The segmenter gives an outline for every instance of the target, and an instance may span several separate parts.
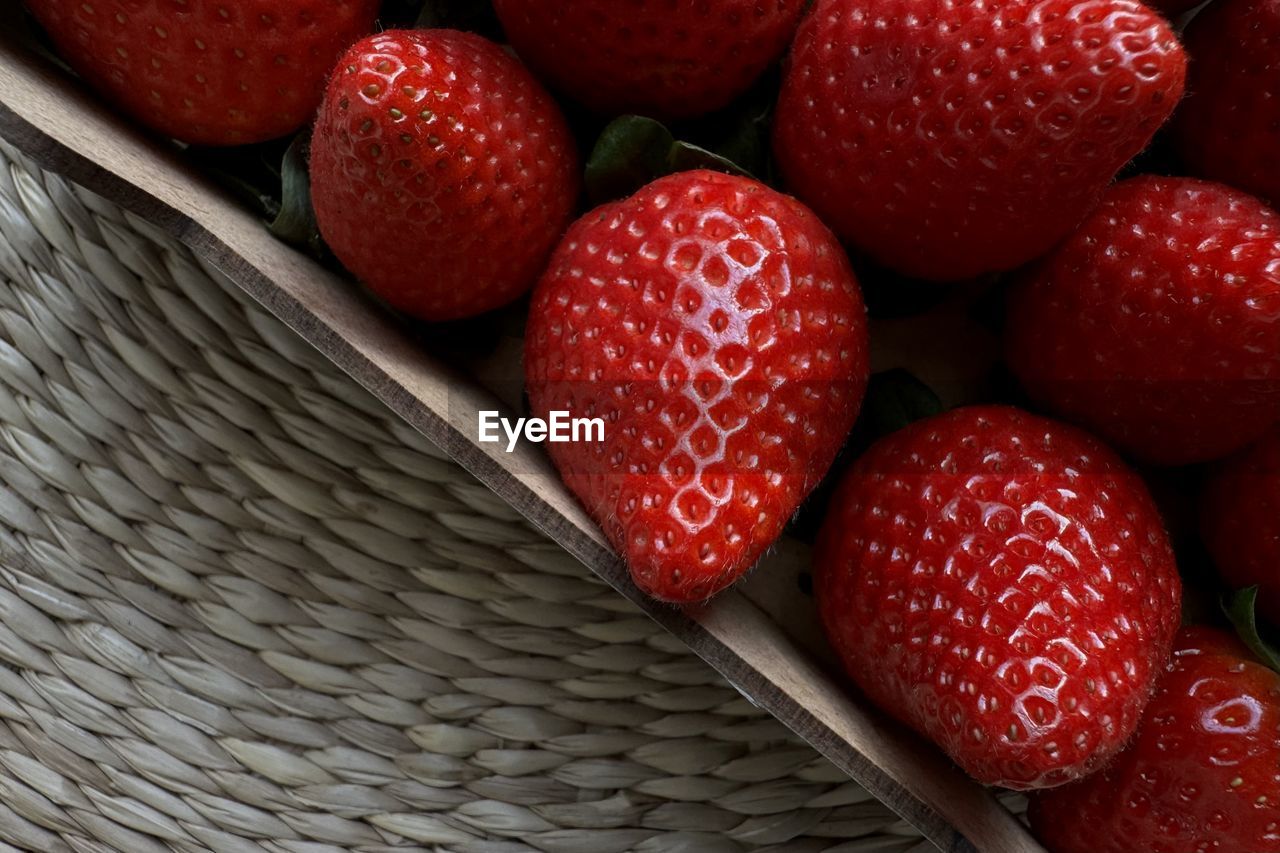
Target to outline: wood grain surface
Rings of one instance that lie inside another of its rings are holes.
[[[688,645],[759,706],[764,707],[947,852],[1026,853],[1042,850],[987,791],[967,779],[933,748],[868,707],[827,667],[811,604],[794,580],[807,561],[803,546],[786,542],[757,569],[748,583],[702,607],[682,610],[651,602],[632,585],[625,568],[563,486],[540,450],[526,443],[511,454],[477,440],[477,411],[507,408],[470,376],[424,353],[400,323],[365,297],[358,287],[276,240],[253,215],[184,164],[173,146],[147,136],[100,105],[80,84],[21,46],[6,22],[0,35],[0,134],[40,163],[163,228],[204,257],[586,565]],[[883,329],[883,347],[919,346],[919,333]],[[936,351],[932,364],[948,365],[947,335],[925,337]],[[0,22],[16,21],[17,8],[0,1]],[[973,342],[961,338],[949,346],[973,349]],[[878,361],[893,361],[881,351]]]

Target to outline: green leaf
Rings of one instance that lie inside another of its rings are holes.
[[[876,439],[895,432],[916,421],[941,413],[944,407],[941,400],[933,390],[905,369],[896,368],[871,376],[863,406],[863,416],[871,438]]]
[[[728,159],[701,147],[677,140],[665,125],[651,118],[631,115],[617,118],[604,128],[587,161],[585,180],[588,196],[594,205],[629,195],[654,179],[680,171],[703,168],[750,176],[747,172]]]
[[[775,67],[768,72],[753,86],[751,90],[728,107],[684,125],[679,135],[729,160],[766,183],[771,181],[770,142],[772,118],[780,87],[781,75]]]
[[[624,116],[613,121],[602,132],[588,159],[585,172],[585,182],[592,204],[626,196],[663,172],[668,154],[675,141],[669,130],[660,122],[640,116]]]
[[[281,200],[279,212],[269,226],[273,234],[288,243],[315,252],[321,241],[311,200],[309,175],[307,165],[307,153],[310,141],[308,132],[297,134],[283,155],[281,169]]]
[[[683,141],[675,141],[668,156],[668,165],[669,173],[696,169],[709,169],[752,178],[752,174],[728,158],[702,147]]]
[[[1263,663],[1274,670],[1280,671],[1280,650],[1263,638],[1258,625],[1256,605],[1259,588],[1253,585],[1230,595],[1223,601],[1223,609],[1234,626],[1239,637],[1257,657]]]

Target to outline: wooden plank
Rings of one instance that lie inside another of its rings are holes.
[[[755,703],[768,710],[944,850],[1025,853],[1042,850],[988,792],[966,778],[930,746],[852,697],[840,678],[829,674],[811,605],[794,587],[795,568],[806,557],[789,545],[771,557],[777,570],[758,570],[750,583],[701,607],[679,610],[650,601],[631,584],[626,569],[563,486],[542,453],[525,443],[513,455],[477,440],[477,411],[506,408],[464,373],[427,355],[396,322],[350,283],[274,239],[257,219],[184,164],[172,147],[148,137],[102,108],[73,81],[24,49],[11,34],[0,37],[0,133],[38,162],[151,221],[189,245],[590,568],[693,649]],[[0,2],[0,21],[17,13]]]

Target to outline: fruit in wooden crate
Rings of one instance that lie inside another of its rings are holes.
[[[1032,801],[1030,815],[1033,831],[1051,853],[1184,853],[1188,851],[1219,851],[1235,853],[1278,853],[1280,844],[1280,675],[1252,660],[1249,651],[1228,635],[1214,629],[1194,628],[1180,632],[1173,661],[1161,679],[1132,742],[1118,758],[1099,773],[1073,785],[1038,794]]]
[[[1096,770],[1119,751],[1132,732],[1168,655],[1179,621],[1180,583],[1165,528],[1144,484],[1112,451],[1077,429],[1009,407],[975,405],[917,422],[875,444],[850,470],[836,492],[815,551],[815,594],[826,633],[850,676],[876,704],[937,742],[963,769],[983,783],[1028,790],[1066,783]]]
[[[311,119],[323,91],[326,77],[345,48],[372,29],[379,0],[180,0],[26,0],[30,10],[52,38],[62,56],[86,80],[139,121],[167,135],[194,144],[237,145],[277,138],[298,130]]]
[[[1195,18],[1186,32],[1187,49],[1192,59],[1189,95],[1176,122],[1178,146],[1184,160],[1197,174],[1235,186],[1280,204],[1280,0],[1219,0]]]
[[[311,189],[319,230],[340,261],[372,290],[397,309],[430,322],[478,315],[512,301],[531,288],[569,219],[579,194],[579,165],[574,142],[557,105],[521,64],[493,43],[473,34],[444,30],[382,32],[352,46],[338,64],[325,94],[311,147]]]
[[[1251,195],[1217,184],[1182,178],[1140,177],[1114,186],[1082,226],[1026,276],[1011,298],[1007,327],[1008,362],[1030,393],[1060,415],[1086,426],[1138,458],[1161,464],[1183,464],[1221,458],[1260,437],[1280,416],[1280,217]]]
[[[636,584],[650,595],[671,602],[696,602],[714,595],[742,575],[776,539],[804,497],[822,479],[855,420],[869,373],[865,310],[850,263],[834,237],[805,206],[752,180],[696,170],[659,179],[625,200],[600,207],[571,226],[534,292],[526,335],[526,383],[533,414],[543,417],[556,410],[605,419],[604,442],[548,445],[561,476],[627,561]]]
[[[1186,59],[1166,19],[1134,0],[1010,0],[997,6],[980,0],[819,0],[799,29],[776,112],[774,147],[785,183],[841,236],[889,268],[929,280],[960,280],[1017,267],[1047,251],[1090,212],[1115,174],[1145,146],[1174,109],[1183,91]]]
[[[704,115],[724,106],[742,93],[785,51],[805,6],[804,0],[636,0],[627,3],[614,0],[493,0],[507,36],[521,57],[556,88],[595,110],[608,114],[632,113],[662,118],[686,118]]]
[[[1211,476],[1203,496],[1203,532],[1205,541],[1222,578],[1234,589],[1259,586],[1259,609],[1274,623],[1280,626],[1280,429],[1276,429],[1260,441],[1221,465]]]

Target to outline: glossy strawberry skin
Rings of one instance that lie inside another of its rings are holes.
[[[1176,130],[1181,154],[1194,173],[1235,186],[1280,206],[1280,64],[1280,0],[1219,0],[1195,18],[1186,33],[1187,49],[1193,61],[1188,98],[1179,113]]]
[[[471,34],[445,30],[388,31],[358,42],[343,56],[328,87],[315,130],[311,152],[312,197],[321,234],[345,266],[392,306],[429,322],[479,315],[516,299],[532,286],[572,213],[580,189],[575,145],[558,107],[525,69],[495,44]]]
[[[1062,417],[1082,424],[1142,460],[1160,464],[1184,464],[1221,458],[1259,437],[1280,417],[1280,218],[1254,198],[1221,185],[1188,179],[1141,177],[1112,187],[1100,208],[1016,287],[1011,300],[1006,341],[1009,365],[1032,395]]]
[[[1019,790],[1061,785],[1093,771],[1119,750],[1132,732],[1167,656],[1179,621],[1180,583],[1163,523],[1142,481],[1109,449],[1071,427],[1008,407],[976,405],[921,421],[883,439],[855,464],[838,488],[815,551],[815,592],[822,621],[835,651],[856,683],[880,707],[932,739],[978,781]]]
[[[25,0],[31,11],[50,35],[62,56],[81,76],[142,123],[169,136],[195,144],[238,145],[271,139],[295,132],[310,120],[322,94],[326,78],[342,51],[373,28],[378,0],[165,0]]]
[[[1217,629],[1195,628],[1180,632],[1173,663],[1162,677],[1131,744],[1111,765],[1083,782],[1039,794],[1032,800],[1030,815],[1034,833],[1051,853],[1188,853],[1208,850],[1223,853],[1278,853],[1280,843],[1280,676],[1252,660],[1242,645]]]
[[[521,56],[556,88],[606,116],[633,113],[667,119],[697,117],[723,107],[747,89],[789,44],[806,2],[802,0],[582,0],[495,0],[494,5],[507,35]]]
[[[889,268],[924,279],[956,281],[1017,267],[1047,251],[1087,214],[1116,173],[1145,146],[1173,110],[1183,91],[1186,59],[1166,20],[1135,0],[1010,0],[997,4],[980,0],[820,0],[799,28],[776,113],[774,147],[785,181],[842,237]]]
[[[534,292],[526,336],[525,369],[531,409],[541,418],[556,410],[606,419],[604,443],[548,444],[561,476],[627,561],[636,584],[654,598],[676,603],[703,601],[731,584],[774,542],[803,498],[824,475],[854,422],[869,374],[865,311],[850,263],[830,232],[803,205],[752,180],[696,170],[659,179],[628,199],[597,208],[571,227]]]
[[[1222,577],[1233,590],[1259,586],[1259,605],[1264,615],[1276,625],[1280,625],[1280,427],[1218,467],[1211,476],[1203,496],[1203,529],[1205,542]]]

